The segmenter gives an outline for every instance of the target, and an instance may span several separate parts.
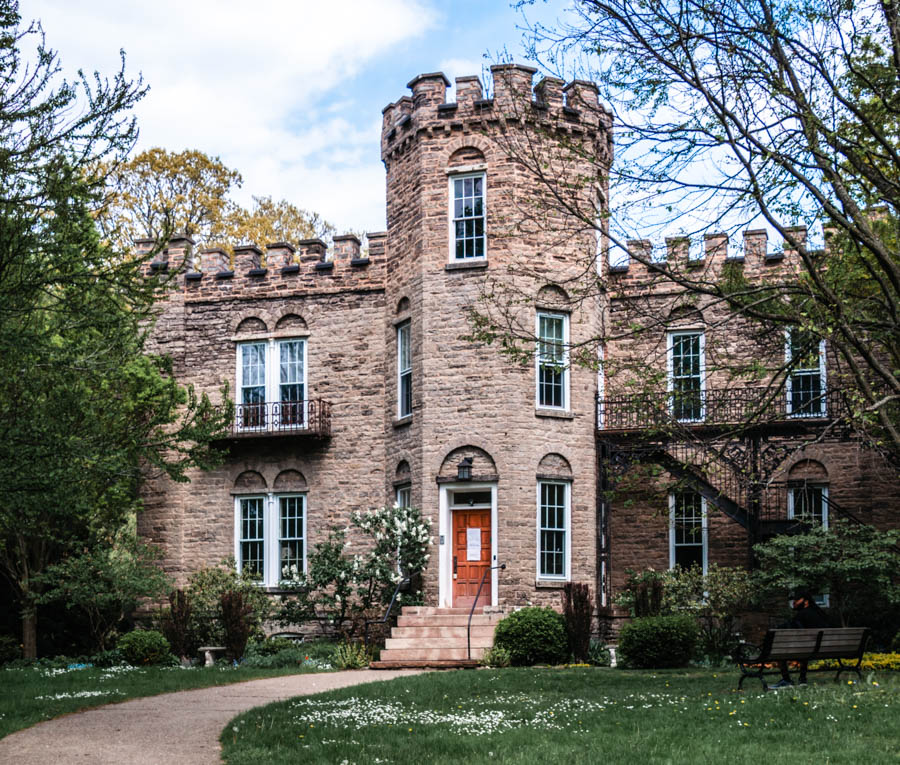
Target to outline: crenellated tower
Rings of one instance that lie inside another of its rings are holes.
[[[568,289],[598,250],[595,227],[541,203],[540,185],[529,169],[528,156],[544,156],[561,174],[560,183],[585,179],[584,202],[593,212],[605,197],[605,171],[612,153],[611,117],[600,105],[594,84],[546,77],[533,87],[534,68],[517,65],[492,66],[492,97],[487,97],[477,76],[456,78],[456,102],[446,102],[449,82],[443,73],[421,74],[409,83],[411,93],[384,108],[381,146],[387,177],[386,379],[386,473],[389,491],[409,489],[411,502],[430,515],[440,544],[426,580],[426,602],[432,605],[467,605],[487,565],[507,564],[506,571],[489,579],[493,605],[520,605],[533,600],[558,601],[556,590],[568,579],[595,584],[597,569],[597,528],[596,461],[593,419],[596,373],[567,363],[570,347],[599,336],[600,308],[595,297],[579,298]],[[512,318],[528,337],[538,333],[546,339],[544,361],[509,362],[496,348],[465,339],[473,331],[466,314],[490,291],[521,296]]]

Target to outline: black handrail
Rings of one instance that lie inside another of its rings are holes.
[[[381,619],[367,620],[364,626],[364,648],[368,649],[368,633],[370,624],[383,624],[387,622],[390,617],[391,612],[402,587],[410,582],[409,577],[404,577],[398,582],[389,605]]]
[[[505,570],[507,564],[503,563],[495,566],[488,567],[484,572],[468,617],[467,630],[467,657],[471,661],[471,622],[474,611],[477,604],[485,581],[488,575],[491,571],[496,569]]]

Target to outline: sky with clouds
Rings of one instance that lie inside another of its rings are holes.
[[[119,65],[119,50],[125,50],[128,74],[141,74],[151,90],[137,108],[141,135],[137,150],[157,146],[173,151],[194,148],[219,157],[243,175],[244,183],[237,200],[249,203],[251,195],[270,195],[316,211],[342,229],[380,230],[384,228],[384,170],[378,153],[382,108],[408,92],[405,84],[418,73],[441,70],[449,77],[479,73],[505,53],[523,62],[522,15],[505,0],[257,0],[155,0],[151,3],[128,0],[20,0],[23,22],[38,18],[67,75],[79,68],[113,75]],[[563,4],[529,6],[529,16],[553,21]]]

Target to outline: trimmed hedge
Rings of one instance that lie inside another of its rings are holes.
[[[540,663],[559,664],[566,662],[569,656],[567,635],[565,621],[562,615],[548,607],[530,607],[513,612],[499,622],[495,630],[494,647],[508,650],[512,666],[528,666]]]
[[[175,663],[175,659],[170,651],[170,644],[160,632],[153,630],[135,630],[121,637],[117,645],[117,650],[128,663],[134,666],[138,666]]]
[[[669,615],[638,618],[627,624],[621,630],[619,642],[619,650],[624,664],[629,667],[653,669],[685,666],[693,657],[696,646],[698,634],[696,623],[689,615]]]

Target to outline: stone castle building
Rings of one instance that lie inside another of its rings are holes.
[[[612,124],[591,83],[545,78],[532,88],[533,69],[506,64],[493,68],[493,96],[486,99],[477,77],[456,79],[456,103],[446,103],[447,80],[442,73],[420,75],[408,84],[412,93],[385,107],[381,145],[386,172],[386,232],[369,233],[366,253],[355,236],[335,236],[332,253],[318,240],[235,248],[233,262],[220,250],[205,251],[194,261],[190,240],[174,239],[151,270],[180,269],[154,333],[155,350],[171,355],[178,378],[215,397],[226,382],[237,407],[224,465],[181,484],[155,480],[146,486],[140,532],[164,550],[167,569],[182,582],[193,570],[231,556],[276,590],[283,565],[304,565],[306,554],[334,526],[346,526],[350,511],[398,503],[421,508],[432,524],[436,547],[424,579],[426,604],[449,607],[469,605],[486,568],[492,567],[482,602],[493,605],[557,604],[565,581],[588,582],[605,605],[622,585],[628,570],[685,563],[751,565],[751,543],[804,522],[842,513],[889,527],[900,491],[895,472],[850,440],[817,438],[835,412],[828,349],[816,348],[809,363],[795,371],[761,427],[733,438],[728,451],[710,447],[757,395],[757,387],[735,383],[728,370],[751,351],[734,326],[715,322],[717,309],[682,303],[649,267],[598,262],[608,291],[574,294],[586,257],[598,251],[596,234],[548,211],[523,225],[523,212],[541,194],[505,146],[539,136],[545,149],[576,145],[562,172],[597,178],[597,165],[612,162]],[[526,295],[517,318],[541,342],[528,363],[512,363],[495,346],[474,342],[467,312],[492,284]],[[739,267],[762,278],[790,266],[792,253],[769,254],[763,232],[746,232],[744,248],[731,247],[724,236],[707,238],[705,254],[692,265],[703,268]],[[659,321],[658,330],[634,339],[590,345],[628,317],[637,297]],[[660,395],[629,393],[630,369],[659,364]],[[566,362],[586,348],[603,355],[603,370]],[[671,241],[669,258],[689,257],[681,241]],[[787,354],[800,341],[786,339]]]

